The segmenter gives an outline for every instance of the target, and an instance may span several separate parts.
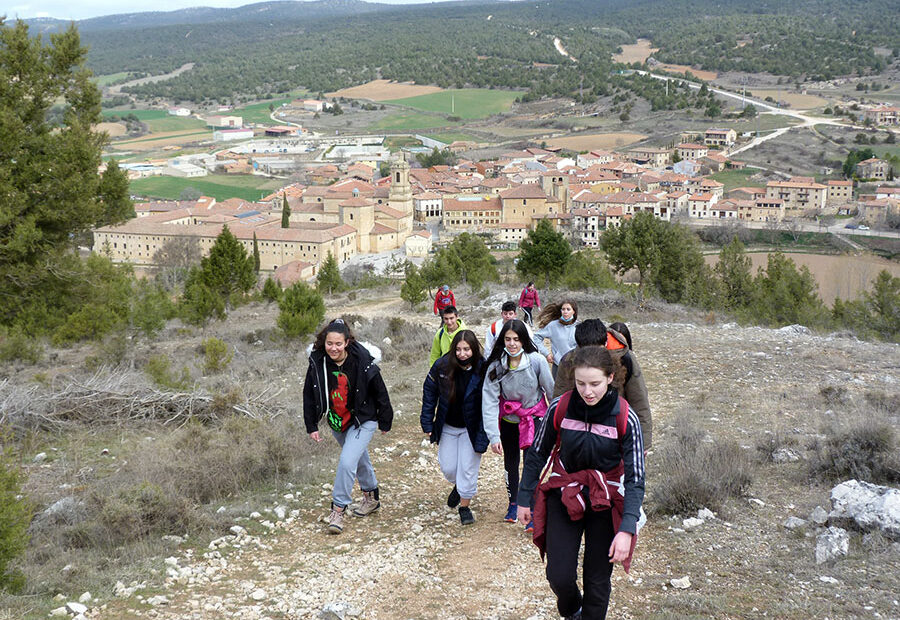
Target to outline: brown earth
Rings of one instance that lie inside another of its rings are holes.
[[[635,44],[621,45],[622,52],[612,56],[613,62],[628,63],[638,62],[642,63],[654,53],[660,50],[657,48],[653,48],[650,40],[646,39],[638,39]]]
[[[698,69],[685,65],[669,64],[661,63],[653,66],[655,67],[653,68],[674,73],[684,73],[688,71],[696,77],[705,81],[714,81],[718,76],[717,72]]]
[[[123,123],[113,122],[103,122],[95,126],[96,131],[105,132],[112,138],[114,138],[126,135],[127,131],[127,127]]]
[[[645,134],[622,132],[614,133],[592,134],[582,134],[559,138],[554,138],[547,141],[549,145],[556,147],[568,149],[576,151],[585,151],[595,149],[608,149],[620,147],[643,140],[647,137]]]
[[[444,90],[436,86],[418,85],[411,83],[402,83],[382,79],[325,94],[328,98],[339,97],[367,99],[375,101],[384,101],[434,93]]]
[[[180,146],[196,142],[212,140],[212,130],[198,130],[190,131],[178,130],[167,132],[156,132],[140,138],[114,142],[110,143],[110,148],[138,151],[150,151],[173,145]]]
[[[828,100],[818,96],[792,92],[784,90],[752,89],[753,96],[763,99],[767,97],[771,97],[777,101],[783,101],[789,104],[792,108],[802,110],[824,106],[828,104]]]

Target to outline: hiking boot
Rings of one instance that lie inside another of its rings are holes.
[[[515,523],[517,520],[517,503],[509,503],[508,510],[504,520],[508,523]]]
[[[528,533],[533,533],[534,529],[534,524],[533,520],[529,521],[525,527],[525,532]]]
[[[447,498],[447,505],[450,509],[455,508],[460,505],[461,497],[455,485],[454,486]]]
[[[567,616],[565,620],[582,620],[583,616],[582,613],[582,609],[579,609],[576,613],[569,616]]]
[[[460,506],[458,509],[461,525],[470,525],[474,523],[475,519],[473,514],[470,508],[466,506],[464,507]]]
[[[378,489],[377,488],[371,491],[363,491],[363,499],[358,506],[353,509],[352,513],[358,517],[363,517],[367,516],[378,509],[380,505]]]
[[[341,534],[343,529],[343,525],[344,509],[339,509],[332,503],[331,512],[328,521],[327,532],[334,535]]]

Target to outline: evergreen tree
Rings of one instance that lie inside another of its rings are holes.
[[[422,302],[427,298],[426,283],[418,268],[413,263],[408,263],[405,270],[405,280],[401,287],[400,294],[401,298],[410,304],[411,309],[414,309],[416,305]]]
[[[233,306],[237,302],[252,288],[256,281],[252,256],[248,256],[244,247],[225,225],[212,247],[208,256],[201,260],[201,279],[204,285],[223,300],[226,308]]]
[[[321,295],[316,291],[303,282],[298,282],[283,291],[279,304],[280,313],[276,322],[288,338],[299,338],[312,333],[325,316],[325,306]]]
[[[103,212],[97,224],[106,225],[119,223],[135,217],[133,202],[130,197],[128,176],[118,165],[114,158],[107,163],[107,167],[101,176],[99,189]]]
[[[530,230],[520,245],[520,253],[518,257],[517,269],[525,278],[537,278],[543,275],[545,286],[549,286],[559,278],[565,271],[570,259],[572,252],[569,244],[561,233],[554,231],[549,221],[541,220],[534,230]]]
[[[825,308],[817,295],[817,284],[807,267],[803,266],[798,270],[794,262],[779,251],[769,255],[766,269],[758,273],[754,282],[754,300],[750,307],[751,315],[756,321],[775,326],[791,324],[816,325]]]
[[[261,262],[257,236],[254,230],[253,235],[253,263],[254,271],[258,274],[260,267]]]
[[[282,289],[275,279],[270,276],[265,281],[262,292],[264,298],[270,302],[279,300],[282,293]]]
[[[290,219],[291,211],[286,194],[287,193],[283,193],[282,210],[282,217],[281,228],[290,228]]]
[[[441,259],[449,266],[453,268],[458,279],[469,285],[473,291],[481,288],[486,281],[499,281],[499,277],[494,260],[482,239],[469,233],[462,233],[454,239],[448,247],[441,252],[446,255]]]
[[[18,591],[24,584],[24,579],[21,574],[11,570],[10,566],[18,555],[25,551],[30,537],[29,528],[33,515],[32,507],[22,489],[23,473],[10,449],[5,447],[0,452],[0,590]]]
[[[871,316],[871,321],[869,327],[885,340],[896,342],[900,339],[900,278],[892,276],[887,270],[882,270],[878,275],[873,285],[872,291],[863,293],[863,300],[868,311]]]
[[[568,265],[562,278],[562,283],[568,288],[574,290],[586,290],[607,289],[616,287],[616,282],[606,262],[589,250],[584,249],[577,252],[572,253]]]
[[[326,259],[321,266],[316,278],[317,284],[317,288],[320,293],[325,292],[329,295],[339,292],[345,289],[345,284],[341,276],[337,261],[329,249]]]
[[[724,246],[720,252],[718,262],[715,267],[715,273],[721,283],[722,299],[722,304],[725,309],[732,310],[748,306],[753,298],[753,288],[754,284],[751,268],[751,260],[745,253],[743,244],[736,236],[732,241]]]
[[[651,268],[659,263],[659,253],[657,242],[662,222],[651,213],[642,212],[636,214],[632,220],[623,222],[621,225],[607,228],[602,237],[602,244],[610,266],[621,275],[632,269],[637,269],[639,277],[639,289],[642,294],[651,274]]]

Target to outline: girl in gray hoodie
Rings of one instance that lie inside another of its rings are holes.
[[[505,520],[513,524],[516,519],[520,456],[526,454],[541,423],[553,392],[553,380],[546,360],[537,350],[524,323],[516,319],[504,324],[485,365],[485,377],[482,392],[482,410],[484,427],[493,452],[503,455],[509,504]]]

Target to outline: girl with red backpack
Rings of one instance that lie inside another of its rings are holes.
[[[556,595],[558,611],[565,618],[605,619],[610,596],[612,567],[619,561],[628,572],[634,549],[644,493],[644,466],[641,428],[637,415],[611,385],[617,370],[611,355],[605,347],[589,346],[575,350],[573,357],[576,390],[564,393],[551,407],[526,458],[518,496],[518,519],[522,522],[534,521],[534,541],[547,561],[546,573],[551,588]],[[585,541],[583,576],[583,596],[577,584],[578,555],[583,537]]]

